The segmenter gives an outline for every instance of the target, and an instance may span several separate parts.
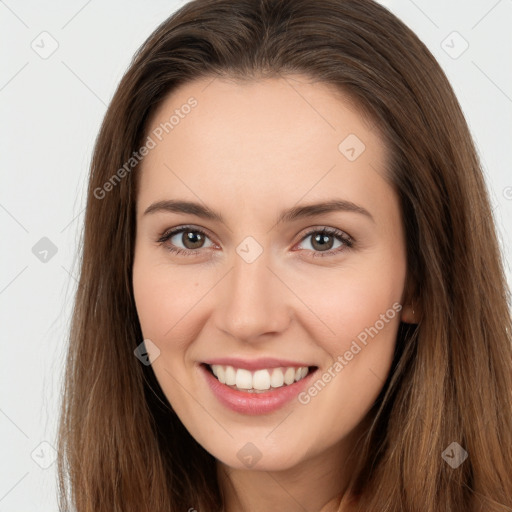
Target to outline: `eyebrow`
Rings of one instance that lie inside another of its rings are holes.
[[[295,206],[281,212],[276,221],[275,225],[285,222],[291,222],[298,219],[313,217],[322,214],[339,211],[350,212],[361,214],[376,222],[368,210],[350,201],[339,199],[333,199],[328,201],[311,204]],[[191,214],[196,216],[202,218],[225,223],[223,216],[219,213],[199,203],[182,200],[162,200],[152,204],[144,211],[144,215],[159,212],[170,212],[186,214]]]

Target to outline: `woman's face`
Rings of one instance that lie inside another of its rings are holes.
[[[353,106],[330,86],[307,83],[306,77],[290,76],[285,79],[268,79],[242,83],[212,78],[186,84],[169,95],[151,120],[137,199],[137,226],[133,281],[136,305],[143,334],[155,359],[151,365],[168,400],[189,432],[207,451],[231,468],[288,469],[312,458],[340,452],[368,412],[382,388],[390,368],[400,317],[407,322],[408,308],[401,309],[406,273],[405,244],[397,195],[384,177],[388,153],[377,131],[367,124]]]

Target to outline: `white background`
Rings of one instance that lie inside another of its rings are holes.
[[[0,222],[2,233],[0,296],[2,336],[0,415],[1,464],[0,471],[0,511],[57,511],[54,452],[66,339],[77,274],[76,247],[83,216],[87,175],[93,146],[105,109],[134,52],[158,25],[184,2],[169,1],[73,0],[48,2],[0,0],[0,81],[1,157]],[[512,65],[512,0],[389,0],[384,3],[419,35],[437,58],[452,83],[472,130],[486,173],[505,258],[509,262],[512,245]],[[42,263],[31,250],[42,237],[50,238],[58,253]],[[52,37],[58,44],[57,50],[45,60],[30,45],[51,49]],[[463,48],[464,41],[452,31],[457,31],[470,47],[456,59],[451,57]],[[512,283],[512,275],[507,264],[508,280]]]

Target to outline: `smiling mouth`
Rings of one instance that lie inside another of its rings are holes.
[[[227,365],[211,365],[203,363],[203,366],[221,383],[235,390],[250,393],[263,393],[283,388],[291,385],[303,379],[318,368],[314,366],[290,367],[282,367],[263,369],[252,371]]]

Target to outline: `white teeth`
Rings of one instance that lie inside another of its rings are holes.
[[[291,367],[290,367],[288,368],[287,368],[284,374],[284,383],[287,385],[291,385],[295,380],[295,368]]]
[[[253,378],[252,387],[257,390],[266,390],[270,388],[270,375],[268,370],[264,369],[265,370],[259,370],[254,373]]]
[[[225,383],[225,371],[223,367],[222,366],[218,366],[216,369],[217,373],[216,375],[218,379],[221,383]]]
[[[231,366],[215,365],[211,365],[212,372],[220,382],[229,386],[233,386],[241,390],[252,391],[264,391],[273,388],[278,388],[284,385],[290,385],[302,379],[308,375],[309,371],[309,367],[294,367],[263,369],[252,372],[246,369],[236,368]]]
[[[252,375],[250,371],[245,369],[238,369],[236,373],[236,384],[235,382],[236,387],[237,387],[241,389],[251,389],[252,387]]]
[[[231,366],[226,366],[225,369],[225,384],[230,385],[235,385],[236,383],[236,373],[235,369]],[[212,370],[213,368],[213,366],[212,365]],[[218,366],[216,365],[214,365],[214,366]]]
[[[284,382],[284,377],[283,373],[281,369],[274,369],[271,376],[270,383],[273,388],[277,388],[283,386]]]

